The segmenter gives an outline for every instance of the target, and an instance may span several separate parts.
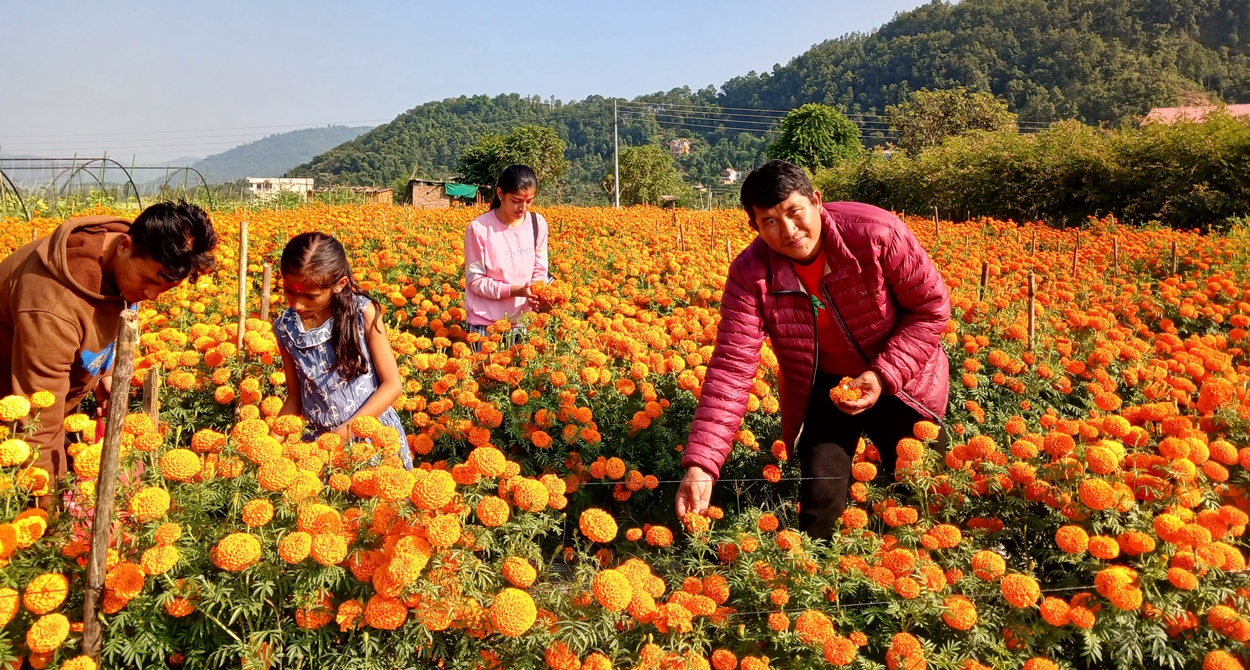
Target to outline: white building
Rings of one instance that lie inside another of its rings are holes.
[[[250,192],[258,198],[263,200],[275,197],[282,192],[289,192],[296,193],[306,200],[309,194],[314,188],[314,178],[293,178],[283,177],[259,178],[247,177]]]
[[[721,171],[721,184],[732,184],[737,182],[741,176],[740,172],[730,166]]]
[[[669,147],[670,155],[675,158],[682,155],[689,154],[691,149],[691,142],[687,139],[679,138],[670,140]]]

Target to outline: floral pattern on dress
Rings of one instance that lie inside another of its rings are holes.
[[[366,373],[352,379],[343,379],[334,368],[335,354],[330,345],[334,322],[332,318],[315,328],[306,331],[298,314],[288,307],[272,324],[275,336],[292,358],[298,377],[303,414],[312,438],[333,430],[355,414],[380,386],[380,380],[373,366],[368,347],[363,337],[365,311],[371,300],[361,295],[355,295],[355,304],[362,335],[360,345],[365,353]],[[389,407],[378,419],[382,424],[393,428],[399,433],[399,454],[406,468],[411,469],[413,465],[410,451],[407,445],[405,431],[395,410]]]

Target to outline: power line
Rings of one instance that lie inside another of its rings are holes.
[[[620,103],[620,104],[653,108],[705,110],[712,110],[707,114],[717,114],[719,110],[738,110],[746,112],[759,112],[755,114],[723,114],[727,116],[739,116],[761,118],[774,118],[773,114],[785,115],[795,110],[781,110],[723,107],[715,105],[694,105],[639,102]],[[891,119],[889,115],[880,114],[858,113],[847,112],[842,114],[848,118],[879,119]],[[1017,121],[1017,126],[1048,126],[1056,121]]]

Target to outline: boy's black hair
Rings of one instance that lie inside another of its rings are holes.
[[[166,281],[177,282],[189,277],[193,282],[202,274],[210,271],[216,266],[212,253],[217,244],[217,236],[208,214],[198,206],[183,201],[155,203],[140,213],[130,227],[129,234],[137,256],[150,259],[161,265],[160,277]]]
[[[740,195],[740,203],[753,222],[756,207],[767,209],[775,206],[785,200],[796,191],[814,201],[814,190],[810,180],[803,168],[780,159],[775,159],[764,163],[748,174],[742,185]]]

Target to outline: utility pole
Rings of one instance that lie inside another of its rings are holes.
[[[619,171],[619,142],[618,119],[617,100],[614,98],[614,207],[619,209],[620,190],[619,185],[620,180]]]

